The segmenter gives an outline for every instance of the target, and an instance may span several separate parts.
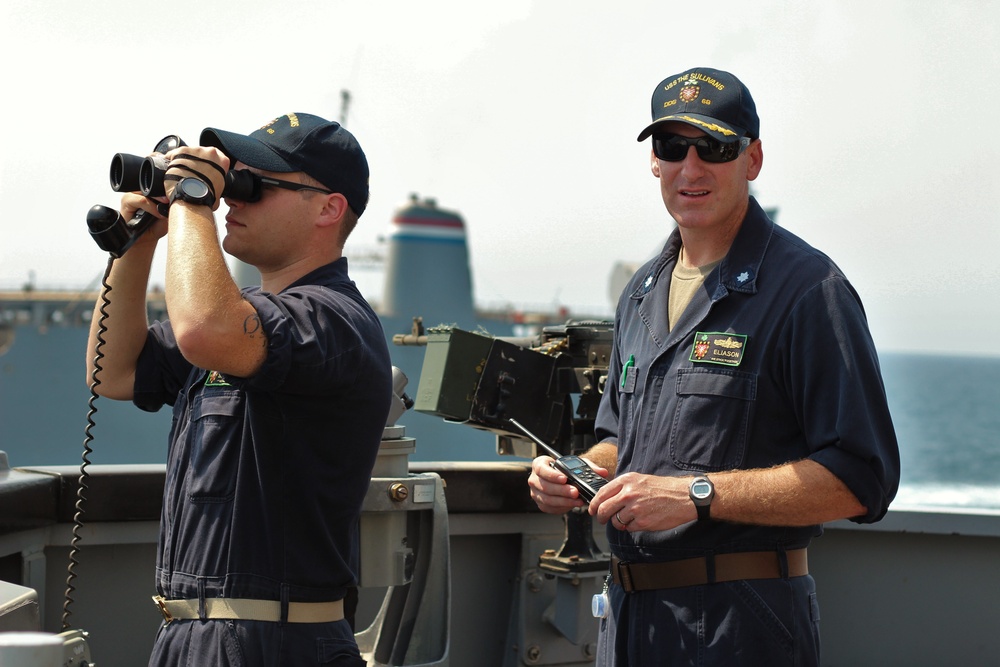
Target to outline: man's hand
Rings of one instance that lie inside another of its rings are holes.
[[[553,459],[548,456],[539,456],[532,461],[532,472],[528,480],[531,497],[542,512],[553,514],[562,514],[576,507],[582,507],[586,505],[585,501],[580,498],[578,489],[567,483],[567,476],[552,466]],[[594,465],[590,460],[584,459],[594,470],[598,474],[608,479],[609,473],[607,469]]]
[[[697,519],[697,511],[689,495],[690,477],[664,477],[630,472],[617,477],[601,488],[590,504],[589,512],[602,524],[612,521],[615,529],[631,531],[657,531],[668,530]]]
[[[136,244],[149,243],[155,245],[156,241],[166,235],[167,231],[166,219],[158,209],[158,200],[145,197],[137,193],[125,193],[121,199],[119,213],[126,221],[131,221],[141,210],[153,215],[158,220],[148,228],[136,242]]]
[[[215,147],[193,147],[187,146],[175,149],[166,154],[169,164],[164,182],[164,186],[168,201],[178,181],[187,177],[194,177],[208,184],[215,196],[215,202],[212,207],[213,211],[217,209],[221,201],[225,183],[225,176],[229,169],[230,161],[228,157]]]

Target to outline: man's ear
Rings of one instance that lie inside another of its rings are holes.
[[[751,143],[747,150],[749,157],[747,165],[747,180],[751,181],[755,180],[761,171],[763,160],[763,156],[762,145],[759,138]]]
[[[654,177],[658,179],[660,178],[660,172],[659,161],[651,149],[651,170]]]
[[[329,226],[335,224],[339,224],[342,220],[348,208],[346,197],[339,193],[332,193],[326,196],[318,220],[318,226]]]

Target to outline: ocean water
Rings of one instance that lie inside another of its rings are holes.
[[[899,441],[901,461],[901,484],[893,507],[917,505],[939,507],[1000,509],[1000,358],[967,356],[882,353],[880,357],[889,405]]]
[[[881,352],[880,357],[886,389],[901,451],[901,485],[893,507],[920,505],[938,507],[1000,509],[1000,358]],[[10,354],[0,356],[0,450],[7,451],[12,467],[80,463],[89,396],[84,380],[80,349],[85,343],[85,332],[72,328],[55,328],[43,334],[22,330]],[[129,404],[101,399],[95,418],[92,463],[163,463],[170,420],[169,409],[155,414],[143,413]],[[401,421],[419,442],[414,460],[496,460],[491,434],[410,411]],[[411,377],[410,396],[417,392],[417,379]]]

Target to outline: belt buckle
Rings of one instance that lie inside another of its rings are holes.
[[[618,560],[616,564],[619,584],[627,594],[634,591],[630,568],[630,563],[624,561]]]
[[[161,596],[157,595],[152,597],[152,599],[163,616],[166,624],[168,624],[174,620],[165,603],[167,601]]]

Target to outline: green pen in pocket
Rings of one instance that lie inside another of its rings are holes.
[[[630,355],[628,359],[625,363],[622,368],[622,375],[620,383],[620,388],[624,389],[626,385],[626,381],[628,376],[628,372],[630,368],[634,367],[635,363],[634,359],[634,355]]]

